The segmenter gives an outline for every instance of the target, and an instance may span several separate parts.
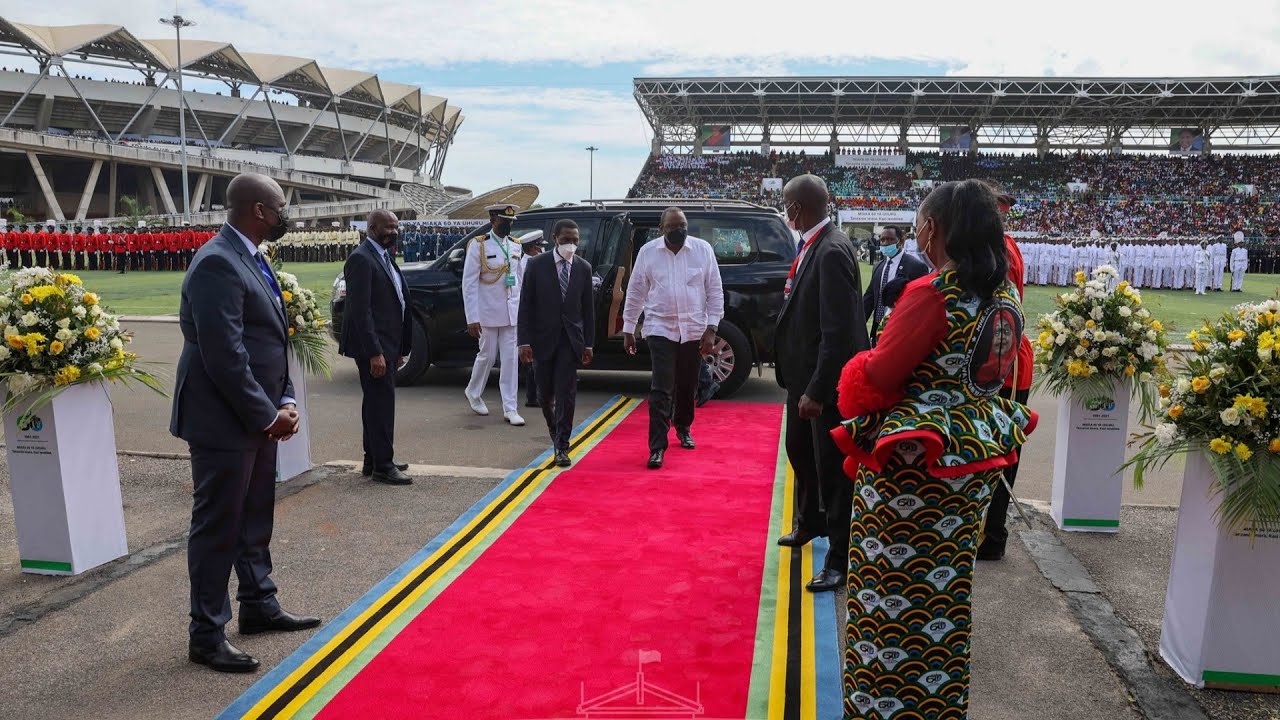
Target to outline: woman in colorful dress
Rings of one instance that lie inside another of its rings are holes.
[[[995,485],[1036,423],[1036,415],[1023,405],[997,397],[1005,379],[1014,369],[1017,344],[1007,340],[1022,334],[1023,317],[1014,288],[1006,280],[1008,264],[1001,218],[992,189],[978,180],[943,183],[922,202],[915,221],[920,247],[938,271],[912,282],[903,293],[874,350],[857,354],[845,367],[839,385],[839,408],[847,421],[832,433],[846,456],[845,471],[855,481],[851,532],[844,684],[844,717],[871,720],[963,720],[967,715],[970,674],[971,584],[980,524]]]

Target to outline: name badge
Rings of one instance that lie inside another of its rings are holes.
[[[516,277],[512,274],[506,274],[504,283],[506,287],[514,287],[516,283]]]

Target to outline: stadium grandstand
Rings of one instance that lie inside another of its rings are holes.
[[[841,221],[865,234],[878,224],[912,224],[917,201],[937,182],[974,177],[992,180],[1019,199],[1009,219],[1010,230],[1025,236],[1118,235],[1224,236],[1241,230],[1253,243],[1274,244],[1280,229],[1280,77],[1111,79],[1097,78],[848,78],[635,79],[633,94],[654,132],[651,154],[630,192],[631,196],[724,197],[776,205],[782,181],[806,171],[823,176],[831,187]]]
[[[251,170],[274,176],[290,196],[293,220],[311,223],[347,222],[379,207],[429,217],[472,198],[469,190],[444,185],[441,180],[449,149],[465,119],[460,108],[413,85],[391,82],[371,72],[322,66],[314,59],[252,52],[225,42],[190,39],[142,39],[124,27],[112,25],[37,26],[0,18],[0,210],[15,208],[28,218],[71,223],[124,221],[127,212],[120,199],[130,197],[163,224],[178,225],[184,212],[182,165],[185,154],[191,224],[220,223],[226,185],[235,174]],[[181,152],[180,117],[185,113],[186,153]],[[529,185],[519,185],[517,194],[527,197]]]

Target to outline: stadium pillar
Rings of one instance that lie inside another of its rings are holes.
[[[839,154],[840,148],[838,132],[834,125],[830,136],[829,151],[832,158]]]
[[[48,212],[57,222],[65,222],[65,217],[50,182],[43,169],[42,165],[35,153],[28,151],[26,154],[46,204]]]
[[[117,212],[118,166],[116,162],[112,161],[109,168],[108,189],[108,208],[107,213],[108,217],[114,217]]]
[[[94,192],[96,188],[101,169],[103,164],[103,160],[95,160],[92,164],[75,216],[75,221],[82,221],[86,219],[87,215]]]
[[[165,213],[172,215],[177,215],[177,209],[175,205],[166,180],[160,167],[156,166],[151,166],[151,175],[153,179],[153,193],[158,190],[164,205]]]
[[[202,201],[206,191],[206,187],[210,176],[206,173],[202,173],[198,177],[195,189],[192,194],[190,204],[196,213],[202,211]]]

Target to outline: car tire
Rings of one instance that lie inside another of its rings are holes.
[[[745,333],[730,321],[722,320],[718,327],[717,335],[713,347],[713,352],[707,361],[712,365],[713,374],[720,387],[715,397],[723,399],[731,396],[739,390],[746,381],[754,364],[754,353],[749,340]]]
[[[410,386],[418,383],[424,378],[430,366],[430,360],[427,333],[422,321],[415,317],[411,323],[412,341],[412,348],[404,366],[397,371],[395,380],[397,386]]]

